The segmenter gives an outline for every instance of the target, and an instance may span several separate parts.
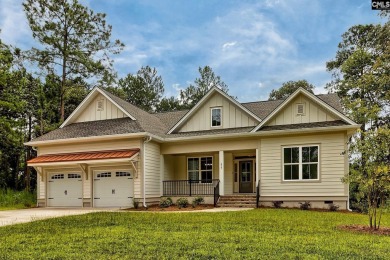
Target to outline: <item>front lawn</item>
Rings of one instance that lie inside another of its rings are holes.
[[[352,224],[366,224],[368,218],[364,215],[349,213],[308,211],[281,209],[257,209],[248,211],[212,213],[171,213],[111,212],[97,213],[52,219],[0,228],[0,258],[9,259],[62,259],[66,258],[79,259],[176,259],[181,258],[208,259],[213,258],[236,259],[292,259],[310,258],[343,259],[351,258],[368,259],[390,259],[390,236],[365,234],[361,234],[338,230],[336,226]],[[390,215],[383,217],[383,225],[390,226]]]

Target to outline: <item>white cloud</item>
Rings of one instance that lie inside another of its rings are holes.
[[[225,50],[226,50],[236,45],[237,44],[236,40],[235,42],[227,42],[222,45],[222,49]]]

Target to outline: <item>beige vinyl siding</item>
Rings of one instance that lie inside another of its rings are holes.
[[[184,132],[206,130],[225,128],[231,128],[242,127],[255,126],[259,123],[251,117],[244,111],[228,100],[219,93],[216,93],[213,95],[188,119],[180,129],[179,132]],[[211,108],[215,108],[213,107],[218,107],[222,108],[222,126],[216,127],[211,127]]]
[[[45,199],[46,197],[46,183],[47,175],[46,170],[43,170],[42,175],[43,173],[43,178],[41,175],[37,174],[37,186],[38,184],[37,191],[37,199]]]
[[[168,155],[164,155],[164,180],[174,180],[175,176],[174,167],[174,163],[175,159],[174,156]]]
[[[119,108],[110,101],[106,99],[103,95],[99,94],[92,101],[84,110],[78,117],[74,122],[82,122],[93,121],[111,119],[115,119],[120,118],[127,117]],[[97,105],[98,101],[99,101],[102,100],[104,105],[103,106],[103,110],[99,111],[98,112]]]
[[[311,135],[270,138],[262,139],[260,156],[261,196],[268,196],[343,196],[347,195],[345,187],[341,180],[346,171],[345,166],[345,155],[342,154],[344,150],[344,133],[335,133],[331,134]],[[282,146],[293,146],[295,145],[319,145],[320,156],[319,175],[320,181],[294,181],[290,182],[282,181]]]
[[[43,146],[39,147],[39,155],[50,154],[57,154],[77,152],[99,151],[112,150],[129,149],[136,148],[140,148],[140,139],[127,139],[123,140],[102,141],[98,142],[91,141],[83,143],[63,144],[59,145],[55,145]]]
[[[312,101],[302,95],[300,95],[294,99],[285,107],[278,113],[266,124],[267,126],[278,125],[292,124],[305,123],[319,122],[339,120],[339,118]],[[297,115],[297,104],[304,104],[305,107],[305,111],[304,115]]]
[[[161,179],[160,170],[160,145],[154,141],[145,143],[145,167],[144,171],[145,177],[145,190],[146,188],[145,195],[147,197],[155,197],[160,196]]]

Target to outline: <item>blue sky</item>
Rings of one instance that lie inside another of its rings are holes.
[[[129,73],[135,73],[142,66],[148,65],[156,68],[164,81],[167,96],[177,95],[179,89],[184,88],[198,76],[198,66],[210,65],[229,87],[231,95],[237,96],[239,101],[243,102],[267,99],[271,90],[280,86],[284,81],[305,79],[316,86],[315,93],[326,93],[325,86],[331,79],[331,74],[326,71],[326,62],[334,57],[343,32],[353,25],[358,24],[377,23],[381,21],[377,15],[378,11],[371,10],[371,0],[292,0],[236,1],[218,0],[145,0],[141,1],[125,0],[80,0],[96,12],[106,12],[108,23],[113,26],[113,39],[120,39],[126,46],[123,52],[115,57],[115,67],[121,77]],[[21,0],[0,0],[0,37],[5,43],[15,45],[23,49],[29,49],[34,43],[22,9]]]

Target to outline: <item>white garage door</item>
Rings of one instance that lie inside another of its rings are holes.
[[[48,206],[55,207],[82,207],[82,183],[81,174],[77,173],[53,173],[49,174],[48,185]]]
[[[94,207],[133,207],[133,193],[134,195],[133,174],[129,171],[105,171],[103,172],[94,172]]]

